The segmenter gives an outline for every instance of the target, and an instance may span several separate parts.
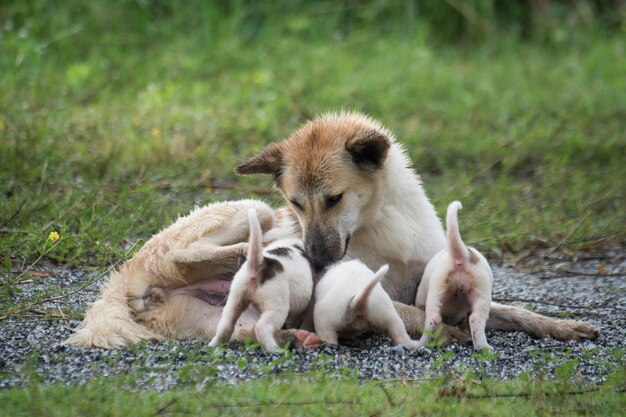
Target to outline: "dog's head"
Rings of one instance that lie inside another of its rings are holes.
[[[343,258],[347,250],[352,233],[359,228],[378,207],[385,162],[393,136],[377,122],[364,115],[356,113],[340,113],[323,115],[305,124],[286,140],[272,144],[234,170],[239,174],[273,174],[275,184],[297,216],[302,228],[306,251],[310,257],[316,270],[320,270],[326,266]]]

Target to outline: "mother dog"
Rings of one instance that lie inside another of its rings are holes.
[[[87,346],[116,347],[146,339],[194,337],[210,339],[214,335],[230,280],[238,268],[237,256],[245,250],[248,231],[246,214],[249,207],[257,207],[266,242],[285,236],[302,236],[313,266],[317,271],[340,259],[359,258],[373,270],[386,263],[390,268],[382,283],[411,334],[416,335],[423,328],[424,312],[412,306],[425,263],[446,244],[443,228],[403,148],[391,133],[378,122],[360,113],[323,114],[305,124],[284,141],[272,144],[235,169],[238,174],[269,174],[287,202],[285,207],[273,210],[262,203],[249,200],[214,204],[198,209],[155,236],[105,284],[100,299],[91,305],[83,322],[67,342]],[[487,328],[524,331],[535,337],[551,337],[559,339],[597,338],[599,331],[595,326],[578,321],[553,319],[520,308],[492,303]],[[254,311],[250,310],[240,318],[234,337],[239,340],[252,336],[251,329],[256,319]],[[302,346],[319,342],[311,333],[282,331],[277,340],[295,335]]]

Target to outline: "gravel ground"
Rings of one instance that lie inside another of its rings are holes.
[[[575,263],[555,260],[547,265],[551,272],[522,273],[510,267],[494,266],[494,300],[527,307],[548,315],[586,320],[600,327],[601,335],[596,341],[564,342],[550,339],[534,340],[525,334],[489,331],[486,336],[497,353],[492,360],[478,359],[470,346],[451,345],[441,351],[396,351],[386,337],[372,336],[344,346],[327,347],[314,351],[297,351],[282,355],[270,354],[234,343],[220,349],[209,349],[204,342],[189,340],[147,343],[122,350],[85,349],[59,345],[80,321],[72,320],[38,318],[34,315],[0,321],[0,387],[21,386],[35,379],[47,383],[83,384],[100,376],[129,375],[137,387],[161,390],[180,384],[234,383],[263,376],[312,371],[334,372],[339,375],[347,369],[363,378],[390,379],[418,379],[436,376],[444,372],[475,371],[480,377],[487,376],[509,379],[524,373],[553,376],[558,367],[575,359],[578,365],[574,374],[579,379],[594,382],[603,380],[617,366],[625,365],[615,352],[626,347],[626,253],[622,250],[587,257]],[[96,278],[97,274],[49,267],[50,276],[33,277],[33,282],[18,285],[19,291],[13,293],[12,302],[19,303],[45,293],[62,293]],[[93,284],[77,294],[35,308],[53,313],[59,304],[66,311],[84,309],[84,302],[96,299],[98,287]]]

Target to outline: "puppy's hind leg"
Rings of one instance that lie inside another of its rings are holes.
[[[268,352],[277,353],[283,351],[276,342],[274,335],[275,332],[283,326],[288,314],[288,308],[279,308],[279,309],[263,311],[255,327],[255,332],[257,339],[263,348]]]
[[[486,349],[490,351],[494,351],[487,341],[485,331],[486,324],[489,313],[490,300],[482,300],[474,303],[469,319],[469,324],[471,332],[473,343],[475,349]]]
[[[441,310],[441,296],[439,288],[431,287],[426,300],[426,316],[424,330],[418,346],[422,348],[426,346],[430,340],[432,334],[438,326],[442,323]]]
[[[418,347],[418,342],[411,339],[399,314],[394,307],[390,299],[385,300],[378,300],[376,309],[372,309],[371,305],[367,313],[371,326],[382,333],[387,333],[390,337],[394,346],[404,347],[408,349],[414,349]]]
[[[234,330],[237,321],[244,310],[248,307],[249,303],[246,297],[244,286],[239,286],[231,289],[231,292],[228,298],[218,325],[216,334],[209,344],[210,347],[215,347],[224,342],[230,340]]]
[[[409,337],[403,324],[399,316],[396,314],[394,314],[388,325],[388,332],[392,340],[393,346],[402,346],[408,349],[414,349],[420,347],[419,342],[414,340]],[[395,313],[395,311],[391,312]]]
[[[432,334],[435,330],[442,322],[442,318],[439,311],[434,311],[430,313],[427,313],[426,318],[426,323],[421,337],[418,343],[418,347],[422,348],[427,346],[426,345],[430,342]]]
[[[328,326],[316,326],[316,333],[319,338],[323,341],[328,344],[333,344],[335,345],[339,343],[338,339],[338,335],[336,331],[332,327]]]

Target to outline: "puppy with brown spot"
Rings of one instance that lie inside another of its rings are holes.
[[[463,321],[469,314],[469,322],[474,348],[494,350],[487,342],[485,329],[490,310],[493,279],[491,268],[482,254],[472,247],[466,246],[461,238],[458,223],[457,212],[462,206],[460,202],[454,201],[448,206],[446,219],[447,235],[447,248],[440,251],[430,260],[425,269],[416,297],[416,306],[426,312],[425,328],[419,343],[422,348],[429,342],[432,331],[442,322],[455,325]]]
[[[380,331],[389,334],[394,345],[403,346],[410,349],[418,347],[418,342],[411,339],[407,333],[404,324],[396,310],[391,299],[379,283],[390,268],[385,264],[375,273],[359,260],[353,260],[338,263],[331,267],[317,283],[315,291],[314,322],[317,335],[326,342],[337,345],[339,334],[348,335],[360,334],[370,330]]]
[[[254,328],[257,339],[263,348],[271,353],[281,351],[274,337],[275,331],[279,330],[291,318],[300,317],[308,305],[312,295],[313,287],[312,273],[308,259],[304,256],[301,239],[287,238],[276,240],[263,249],[262,244],[262,232],[254,209],[250,209],[248,213],[250,229],[247,257],[234,277],[228,298],[218,325],[216,334],[208,346],[214,347],[230,339],[233,333],[235,324],[243,312],[250,305],[259,312],[260,316]]]

